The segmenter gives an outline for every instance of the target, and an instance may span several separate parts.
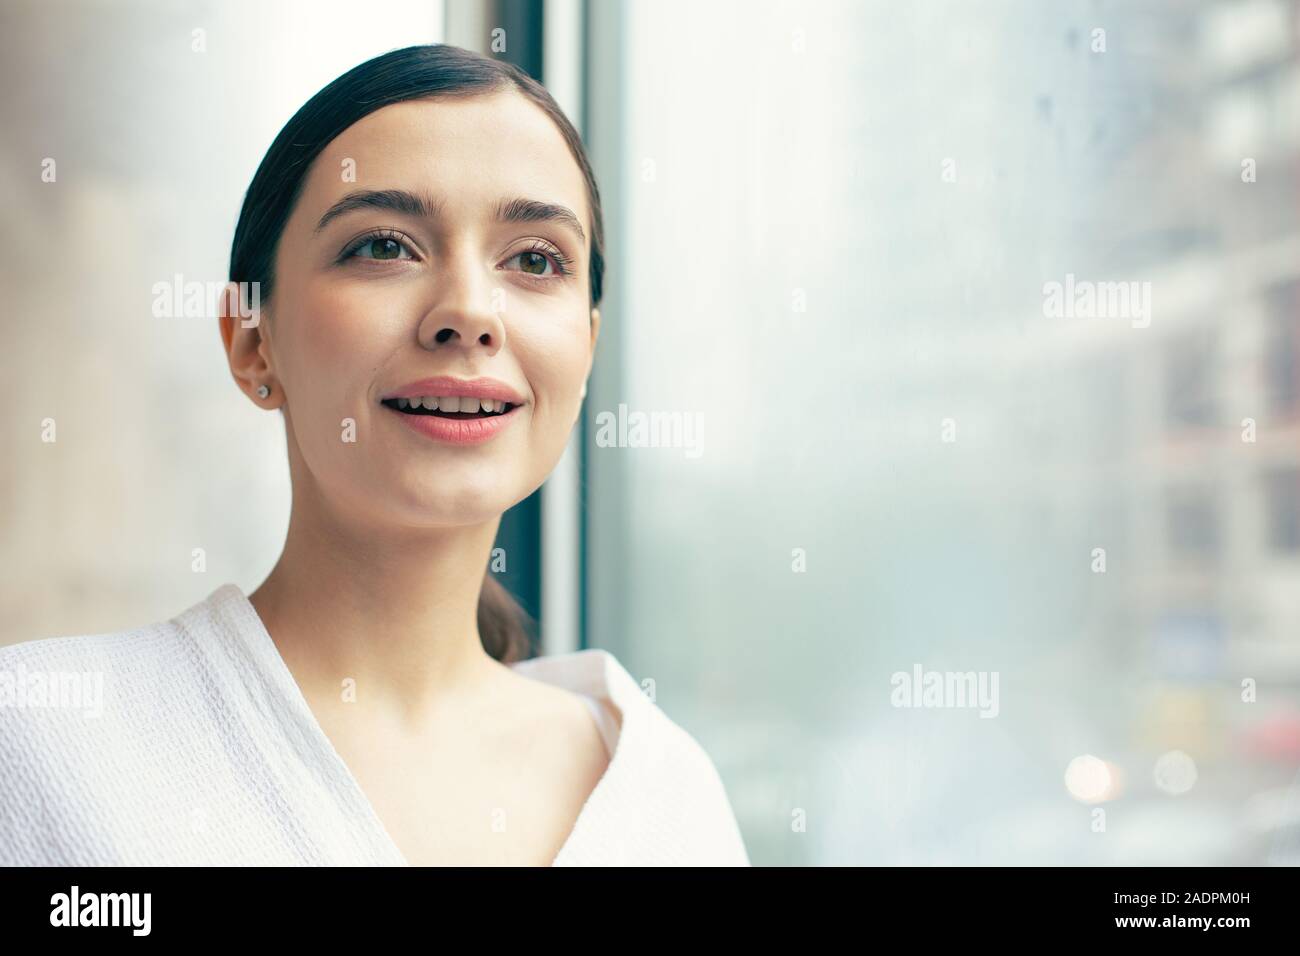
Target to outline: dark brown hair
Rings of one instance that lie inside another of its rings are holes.
[[[414,99],[477,95],[516,90],[540,107],[556,123],[585,179],[591,216],[589,283],[592,309],[600,303],[604,271],[603,220],[598,187],[581,138],[548,91],[528,74],[513,65],[454,46],[437,44],[412,46],[382,54],[351,69],[324,87],[302,106],[279,132],[259,165],[246,194],[232,243],[228,280],[243,283],[257,282],[262,305],[273,297],[275,255],[282,232],[300,196],[312,162],[331,141],[361,118],[387,105]],[[534,655],[525,612],[491,573],[486,571],[476,618],[485,652],[505,664]]]

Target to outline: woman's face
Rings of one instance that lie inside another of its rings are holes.
[[[491,520],[538,488],[559,460],[576,420],[598,333],[600,316],[589,306],[590,217],[584,179],[559,130],[539,107],[514,92],[462,98],[408,101],[378,109],[343,132],[316,159],[280,241],[262,351],[273,393],[284,401],[288,435],[300,458],[295,482],[312,481],[332,507],[387,523],[429,526],[467,525]],[[483,412],[480,395],[469,413],[464,381],[485,378],[499,383],[495,396],[515,406],[499,417]]]

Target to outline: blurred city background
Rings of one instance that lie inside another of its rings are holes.
[[[153,284],[175,277],[221,282],[244,189],[278,128],[321,85],[369,56],[414,42],[450,42],[513,60],[546,82],[587,138],[605,202],[609,271],[602,337],[583,426],[555,479],[507,517],[512,589],[538,618],[546,648],[606,647],[709,752],[721,772],[755,864],[1300,864],[1300,6],[1289,0],[797,2],[388,2],[378,18],[341,3],[10,0],[0,10],[0,196],[8,213],[0,269],[7,307],[0,642],[113,630],[173,615],[229,579],[251,591],[273,565],[287,525],[289,493],[281,418],[260,413],[231,384],[214,322],[152,316]],[[596,417],[624,406],[702,418],[702,453],[599,445]],[[997,675],[997,709],[897,706],[896,677],[916,670]],[[1052,312],[1052,286],[1123,283],[1137,296],[1123,308]],[[58,421],[58,443],[39,441],[44,418]],[[193,573],[191,549],[203,546],[207,571]]]

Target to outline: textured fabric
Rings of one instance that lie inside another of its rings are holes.
[[[113,634],[51,638],[0,647],[0,865],[407,865],[364,793],[320,726],[251,603],[238,587],[226,583],[198,604],[168,621]],[[614,752],[608,768],[589,797],[553,865],[750,865],[740,833],[717,769],[699,743],[650,700],[612,654],[590,649],[511,664],[520,674],[588,696],[601,706],[592,712]],[[60,706],[47,706],[57,681],[66,687]],[[96,708],[95,682],[103,688]]]

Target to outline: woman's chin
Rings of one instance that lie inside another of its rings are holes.
[[[502,489],[496,489],[482,482],[462,484],[439,482],[437,487],[422,487],[409,489],[403,497],[405,522],[413,526],[438,527],[454,527],[479,525],[496,519],[528,494],[518,495]]]

